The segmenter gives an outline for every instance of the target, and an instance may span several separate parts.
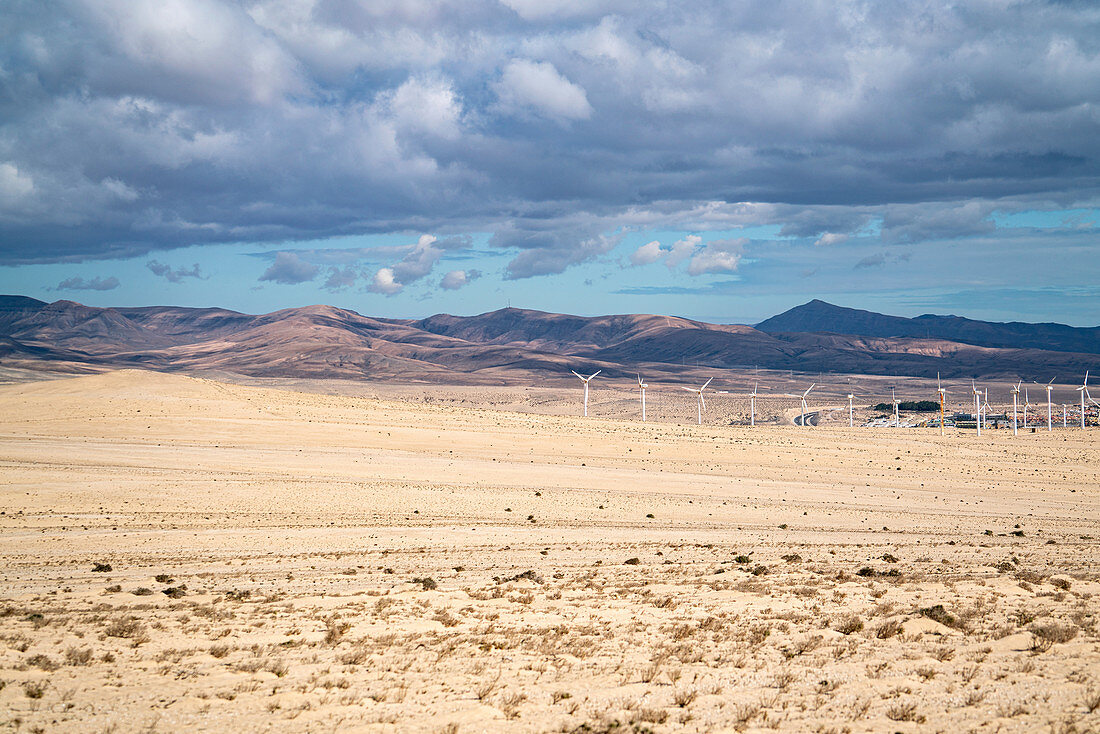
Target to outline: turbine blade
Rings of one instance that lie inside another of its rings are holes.
[[[704,384],[701,389],[701,390],[706,388],[710,383],[713,379],[713,377],[710,377]]]
[[[600,373],[603,370],[597,370],[596,372],[591,375],[588,379],[590,380]]]

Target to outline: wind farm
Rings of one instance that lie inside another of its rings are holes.
[[[1086,724],[1087,672],[1100,665],[1095,613],[1100,426],[1086,371],[1070,382],[1042,382],[1049,404],[1067,404],[1066,427],[1027,413],[1029,374],[963,376],[942,367],[927,376],[612,360],[587,354],[533,353],[491,345],[493,360],[522,360],[523,369],[483,367],[463,381],[409,362],[409,380],[380,372],[355,379],[220,370],[154,371],[99,365],[30,370],[25,354],[0,366],[0,463],[5,478],[0,530],[7,652],[0,653],[0,703],[32,726],[53,720],[73,730],[110,730],[124,722],[183,729],[260,727],[275,720],[285,729],[525,731],[547,722],[556,730],[712,731],[735,719],[747,730],[801,731],[855,725],[872,731],[970,726],[986,720],[1027,731],[1068,715]]]

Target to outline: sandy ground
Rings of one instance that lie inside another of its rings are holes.
[[[935,431],[682,425],[503,411],[480,389],[441,403],[319,394],[129,371],[0,387],[0,727],[22,731],[901,731],[1100,731],[1100,551],[1100,431],[949,433]]]

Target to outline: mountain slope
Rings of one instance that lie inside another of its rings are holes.
[[[347,309],[318,305],[253,315],[215,308],[93,308],[69,301],[49,303],[17,297],[0,297],[0,364],[65,371],[133,367],[166,371],[221,370],[254,376],[488,383],[570,378],[570,369],[603,370],[606,376],[623,376],[638,371],[655,377],[753,367],[801,371],[963,377],[983,375],[1020,376],[1029,379],[1082,372],[1098,367],[1094,354],[1049,350],[981,346],[943,338],[851,335],[824,330],[795,332],[759,330],[748,326],[711,324],[680,318],[645,314],[586,317],[507,308],[471,317],[440,315],[418,320],[372,318]],[[865,331],[898,329],[912,320],[854,311],[848,322]],[[852,311],[818,303],[809,304],[794,316],[819,325]],[[781,325],[790,312],[771,321]]]
[[[954,316],[923,315],[913,318],[890,316],[862,310],[839,307],[817,299],[756,324],[756,328],[769,333],[830,333],[877,337],[913,337],[943,339],[981,346],[1020,349],[1036,349],[1095,354],[1100,354],[1100,327],[1082,328],[1053,323],[989,322]]]

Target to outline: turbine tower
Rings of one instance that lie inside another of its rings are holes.
[[[588,377],[585,377],[575,371],[571,372],[584,382],[584,411],[583,413],[584,417],[588,417],[589,382],[603,370],[598,370]]]
[[[1094,404],[1100,405],[1098,402],[1093,399],[1087,388],[1088,371],[1086,371],[1082,386],[1077,388],[1076,388],[1081,394],[1081,428],[1084,429],[1086,424],[1085,421],[1085,414],[1086,406],[1085,402],[1086,398]]]
[[[1051,395],[1053,388],[1052,384],[1055,378],[1053,378],[1044,386],[1047,392],[1048,412],[1048,432],[1052,432],[1052,400]]]
[[[694,388],[683,386],[683,389],[697,394],[698,398],[697,406],[698,422],[701,426],[702,411],[705,407],[705,402],[703,392],[714,378],[709,378],[700,388]]]
[[[1017,437],[1018,433],[1017,414],[1018,399],[1022,382],[1021,380],[1017,385],[1013,387],[1011,391],[1013,398],[1013,435]]]
[[[1023,420],[1023,424],[1026,430],[1028,424],[1027,415],[1027,411],[1030,406],[1027,388],[1025,385],[1024,390]]]
[[[812,383],[810,387],[801,395],[801,424],[804,428],[806,425],[805,418],[807,410],[807,404],[806,397],[816,384],[817,383]]]
[[[758,388],[758,383],[754,383],[754,389],[750,396],[750,427],[755,427],[755,405]]]
[[[941,436],[943,436],[945,429],[944,425],[945,419],[945,402],[946,390],[940,382],[940,375],[937,371],[937,392],[939,393],[940,403],[940,411],[941,423],[940,421]]]
[[[988,403],[988,388],[985,388],[983,392],[983,398],[982,413],[983,425],[987,426],[987,417],[991,411],[990,407]]]
[[[977,389],[972,379],[972,390],[974,397],[975,413],[975,417],[977,432],[977,434],[980,438],[981,432],[981,410],[980,403],[981,391]]]
[[[645,391],[648,386],[642,379],[639,372],[637,375],[638,384],[641,394],[641,402],[642,418],[643,422],[646,422],[646,406]]]
[[[847,397],[849,404],[849,426],[850,428],[854,427],[853,414],[853,404],[854,394],[850,392]]]
[[[895,428],[900,428],[899,409],[899,402],[896,398],[895,392],[895,388],[891,386],[892,401],[894,413],[895,423]]]

